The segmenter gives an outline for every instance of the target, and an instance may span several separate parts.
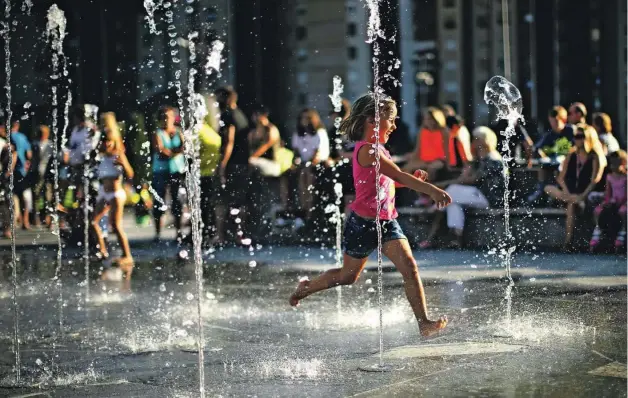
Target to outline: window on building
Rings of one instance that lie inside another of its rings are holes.
[[[351,37],[355,36],[357,32],[357,27],[355,23],[352,22],[347,25],[347,35]]]
[[[297,26],[296,31],[296,39],[298,40],[302,40],[306,39],[307,35],[307,31],[306,27],[302,26]]]
[[[304,7],[298,7],[296,11],[296,15],[299,16],[305,16],[307,13],[307,9]]]
[[[476,18],[476,27],[480,28],[481,29],[488,29],[489,27],[489,23],[488,18],[484,15],[478,15]]]
[[[299,48],[297,51],[297,60],[300,62],[304,62],[308,59],[307,50],[303,48]]]
[[[350,60],[354,60],[357,59],[358,55],[358,52],[356,47],[355,47],[352,46],[347,48],[348,54],[348,56]]]
[[[444,8],[452,8],[456,7],[456,0],[444,0],[443,4]]]
[[[444,25],[445,29],[452,30],[456,29],[457,25],[456,20],[452,18],[447,18],[444,23]]]
[[[488,59],[484,58],[485,59],[479,59],[477,63],[477,66],[480,71],[488,71],[490,68],[490,63]]]
[[[308,76],[307,72],[299,72],[297,75],[297,82],[301,85],[306,85],[308,81]]]
[[[299,93],[298,98],[299,107],[300,106],[307,106],[307,93]]]

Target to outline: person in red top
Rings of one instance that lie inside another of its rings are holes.
[[[425,113],[422,126],[417,137],[415,152],[407,154],[407,163],[404,167],[404,171],[411,172],[418,169],[424,169],[428,172],[429,178],[432,182],[436,180],[440,171],[446,168],[450,163],[449,136],[449,132],[443,112],[439,109],[434,107],[429,107]]]
[[[449,151],[450,155],[449,164],[450,167],[461,168],[474,159],[473,158],[471,152],[471,135],[463,120],[457,115],[453,107],[449,105],[442,106],[442,110],[445,116],[446,125],[449,130]]]

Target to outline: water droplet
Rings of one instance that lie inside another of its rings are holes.
[[[190,292],[189,291],[186,295],[186,299],[189,301],[193,300],[194,299],[194,295]]]
[[[256,260],[255,262],[254,260],[249,262],[249,267],[254,268],[257,266]]]

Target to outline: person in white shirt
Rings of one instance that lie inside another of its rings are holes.
[[[99,141],[99,134],[96,126],[87,119],[87,111],[88,109],[86,105],[76,105],[73,110],[73,128],[70,134],[69,143],[69,147],[64,150],[64,163],[69,164],[69,184],[76,188],[76,197],[80,198],[83,192],[83,186],[85,178],[86,167],[90,166],[85,162],[94,162],[95,159],[91,159],[95,154],[94,152]],[[63,194],[62,198],[66,197]]]
[[[329,158],[330,152],[329,138],[326,130],[317,111],[313,109],[305,109],[300,113],[297,125],[297,130],[292,137],[292,146],[295,156],[295,166],[298,177],[299,203],[302,211],[304,211],[306,219],[309,219],[313,201],[313,194],[309,187],[314,185],[317,172],[322,164]],[[297,227],[303,226],[303,221],[298,219],[294,221]]]
[[[604,150],[604,154],[607,156],[621,149],[618,141],[612,133],[612,126],[611,119],[609,115],[605,113],[593,113],[592,124],[597,132],[600,140],[602,144]]]

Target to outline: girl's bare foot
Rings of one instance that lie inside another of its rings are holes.
[[[133,269],[134,265],[133,258],[131,257],[123,257],[114,261],[114,264],[118,264],[117,265],[123,273],[124,274],[126,279],[130,279]]]
[[[299,301],[304,298],[303,292],[308,286],[310,282],[309,279],[305,278],[301,279],[295,291],[290,297],[289,302],[291,306],[295,307],[299,305]]]
[[[436,321],[429,320],[421,321],[419,323],[420,332],[423,337],[428,337],[438,333],[446,327],[448,321],[446,316],[442,316]]]

